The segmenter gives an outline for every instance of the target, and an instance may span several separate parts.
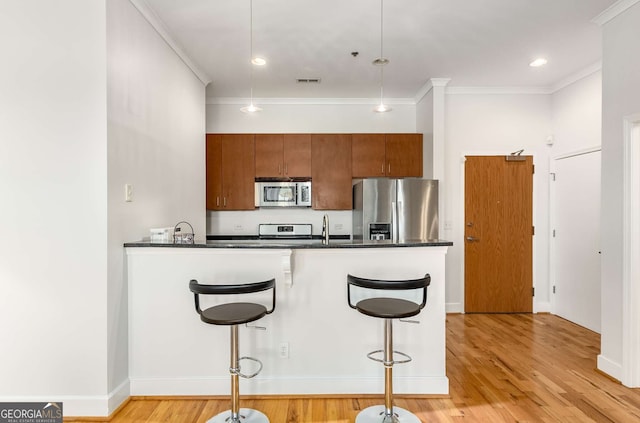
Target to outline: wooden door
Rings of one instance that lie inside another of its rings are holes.
[[[223,210],[253,210],[255,207],[255,197],[254,193],[255,185],[255,165],[254,161],[255,151],[253,134],[222,134],[222,170]]]
[[[285,134],[283,140],[283,156],[284,176],[290,178],[307,178],[311,177],[311,134]]]
[[[312,208],[322,210],[351,210],[352,204],[351,134],[313,134],[311,139],[312,157]]]
[[[278,178],[283,176],[283,134],[255,134],[255,177],[273,177]]]
[[[218,210],[222,208],[222,156],[221,152],[222,140],[222,135],[218,134],[206,134],[206,208],[209,210]]]
[[[352,134],[352,170],[354,178],[378,177],[382,177],[386,176],[385,141],[385,134]]]
[[[504,156],[467,156],[465,164],[465,313],[480,312],[497,313],[520,312],[532,312],[532,239],[533,233],[532,216],[533,164],[531,156],[522,156],[523,161],[507,161]]]
[[[388,177],[422,177],[423,173],[423,139],[422,134],[386,134],[386,162],[387,160],[386,173]]]

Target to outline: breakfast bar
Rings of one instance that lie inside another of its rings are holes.
[[[384,331],[375,322],[350,308],[347,303],[347,273],[366,278],[407,279],[423,277],[427,272],[431,277],[426,308],[410,322],[396,322],[394,348],[413,357],[411,362],[394,367],[394,390],[399,394],[448,394],[448,381],[445,371],[445,257],[450,242],[437,240],[411,242],[331,240],[327,245],[316,239],[300,241],[274,240],[223,240],[184,244],[138,242],[125,244],[128,274],[129,334],[129,371],[131,395],[228,395],[228,332],[222,328],[213,328],[201,322],[194,309],[194,298],[188,286],[191,279],[203,284],[231,284],[276,279],[276,306],[274,312],[240,331],[241,354],[258,358],[265,364],[262,372],[251,381],[241,380],[241,393],[254,395],[311,394],[365,394],[380,393],[384,382],[383,366],[365,358],[368,352],[382,348]],[[256,293],[256,301],[270,301]]]

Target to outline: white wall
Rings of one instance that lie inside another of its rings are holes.
[[[365,104],[319,104],[315,105],[303,104],[260,104],[256,99],[255,103],[262,107],[263,111],[252,114],[245,114],[239,110],[242,105],[216,104],[208,104],[206,109],[207,121],[206,127],[207,132],[230,133],[345,133],[360,132],[365,133],[388,132],[416,132],[415,111],[415,105],[404,105],[396,104],[392,105],[393,109],[390,113],[373,113],[373,105]]]
[[[423,133],[423,177],[429,179],[433,179],[433,143],[434,119],[433,88],[420,100],[416,106],[416,132]],[[443,235],[442,228],[440,228],[440,236],[444,238]]]
[[[105,2],[101,0],[63,0],[52,2],[21,0],[0,1],[0,49],[2,56],[0,75],[0,219],[2,226],[0,248],[0,387],[0,401],[65,401],[65,413],[94,414],[106,393],[107,381],[107,147],[106,106],[107,102]]]
[[[204,239],[205,177],[204,143],[205,113],[205,87],[133,6],[128,0],[112,0],[107,2],[108,90],[108,302],[108,385],[110,412],[128,395],[127,295],[123,243],[148,237],[150,228],[172,226],[184,219],[193,225],[197,239]],[[124,184],[133,184],[133,202],[124,202]]]
[[[553,145],[551,149],[552,158],[590,148],[601,146],[602,100],[602,71],[597,71],[555,92],[551,96]]]
[[[602,167],[602,325],[601,354],[598,360],[598,368],[621,380],[622,352],[622,251],[623,229],[622,225],[623,177],[623,117],[640,112],[640,57],[637,53],[637,43],[640,38],[640,4],[636,4],[604,25],[603,30],[603,63]]]
[[[3,1],[0,5],[0,48],[4,55],[0,75],[0,195],[3,200],[0,215],[5,242],[0,243],[0,337],[4,340],[0,353],[0,401],[63,401],[65,415],[107,416],[128,394],[125,274],[123,242],[147,235],[149,226],[172,224],[183,218],[191,221],[201,235],[204,231],[204,87],[126,1],[68,0],[53,3],[30,1]],[[124,203],[123,182],[134,183],[134,203]]]
[[[447,255],[447,289],[446,293],[447,311],[460,312],[464,310],[464,208],[463,159],[465,155],[503,155],[524,148],[524,155],[533,155],[535,167],[533,200],[534,204],[533,218],[536,231],[533,248],[533,275],[536,292],[533,311],[549,311],[550,303],[548,276],[549,263],[547,251],[548,245],[548,165],[549,151],[545,141],[551,130],[550,96],[538,94],[478,94],[449,90],[446,99],[446,174],[445,183],[441,190],[446,190],[446,215],[441,220],[440,227],[452,227],[443,237],[454,242]]]

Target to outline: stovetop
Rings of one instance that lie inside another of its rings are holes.
[[[312,239],[312,224],[260,224],[258,231],[258,239]]]

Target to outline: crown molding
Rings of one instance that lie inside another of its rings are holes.
[[[431,78],[419,89],[414,99],[414,103],[417,104],[435,87],[445,87],[452,80],[449,78]]]
[[[347,105],[370,105],[374,106],[380,103],[380,98],[255,98],[254,96],[253,101],[255,105]],[[250,98],[225,97],[209,97],[205,100],[207,105],[241,105],[249,103]],[[405,98],[385,98],[385,103],[391,105],[408,105],[412,106],[416,104],[413,99]]]
[[[205,86],[211,82],[211,77],[204,72],[187,54],[178,43],[170,34],[164,23],[147,2],[146,0],[129,0],[132,5],[137,9],[144,18],[158,34],[177,55],[183,62]]]
[[[559,81],[551,87],[551,93],[554,93],[574,83],[595,73],[602,69],[602,63],[603,62],[599,61]]]
[[[497,87],[447,87],[445,92],[452,95],[487,94],[505,95],[524,94],[544,95],[553,93],[549,87]]]
[[[606,9],[597,16],[590,21],[600,26],[604,25],[617,16],[621,14],[629,8],[633,6],[640,1],[640,0],[620,0],[615,3]]]

